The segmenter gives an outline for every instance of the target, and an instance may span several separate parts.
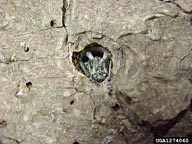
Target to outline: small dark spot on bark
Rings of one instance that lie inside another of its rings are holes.
[[[72,144],[80,144],[80,143],[76,141]]]
[[[29,47],[25,47],[24,50],[26,52],[30,51],[29,50]]]
[[[53,27],[56,25],[56,20],[54,19],[50,21],[50,26]]]
[[[118,111],[120,109],[120,105],[116,103],[113,105],[112,104],[112,108],[114,111]]]
[[[70,105],[74,104],[74,102],[76,101],[72,100],[70,101]]]
[[[32,86],[32,82],[27,82],[26,84],[27,88],[31,88]]]
[[[109,90],[108,95],[111,96],[113,95],[113,90]]]

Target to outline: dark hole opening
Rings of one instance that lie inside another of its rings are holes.
[[[96,50],[92,49],[93,50],[89,49],[91,50],[87,50],[91,52],[94,57],[96,56],[101,57],[103,56],[103,51]],[[82,59],[80,59],[84,62],[88,61],[89,60],[86,55],[86,51],[87,52],[86,50],[82,56]]]
[[[26,85],[28,88],[32,87],[32,83],[31,82],[27,82]]]
[[[116,111],[118,111],[120,109],[120,105],[116,103],[113,105],[112,104],[112,109]]]
[[[86,56],[86,52],[91,52],[93,56],[93,57],[97,56],[101,58],[102,58],[105,51],[106,51],[110,54],[109,59],[105,62],[105,66],[106,66],[108,70],[109,68],[109,62],[111,61],[111,69],[113,67],[113,63],[111,60],[112,57],[112,55],[110,51],[106,48],[101,45],[96,43],[91,43],[93,44],[90,44],[86,46],[85,47],[82,51],[77,52],[73,52],[72,59],[72,61],[77,70],[84,74],[85,75],[86,75],[84,71],[82,69],[80,65],[80,62],[86,63],[85,62],[89,61],[88,57]]]
[[[74,102],[76,101],[72,100],[70,101],[70,105],[74,104]]]
[[[56,25],[56,20],[54,19],[50,21],[50,26],[53,27]]]
[[[75,142],[72,144],[81,144],[79,142]]]
[[[29,47],[25,47],[24,50],[26,52],[30,51],[29,50]]]

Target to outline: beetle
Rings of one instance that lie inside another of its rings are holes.
[[[82,61],[79,62],[81,68],[83,72],[90,80],[91,81],[96,84],[99,85],[99,83],[103,82],[107,77],[108,76],[110,75],[111,65],[110,52],[109,52],[105,50],[102,57],[98,56],[93,56],[92,52],[89,51],[85,52],[85,56],[89,59],[88,60],[84,62]]]

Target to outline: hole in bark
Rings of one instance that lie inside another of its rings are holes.
[[[106,75],[102,77],[101,78],[101,73],[103,72],[108,74],[109,67],[111,62],[111,69],[112,67],[112,60],[111,60],[112,56],[111,52],[106,48],[101,45],[96,43],[93,43],[88,45],[81,51],[79,52],[73,52],[72,59],[72,61],[77,70],[84,74],[84,75],[88,77],[88,74],[91,78],[92,77],[94,73],[95,74],[102,79],[96,78],[92,78],[95,80],[100,83],[101,82],[103,82],[107,76]],[[107,52],[108,56],[108,59],[100,65],[99,69],[97,72],[96,68],[99,64],[100,60],[103,58],[104,54],[104,52]],[[88,58],[86,54],[88,52],[90,52],[92,55],[93,59],[91,60]],[[87,68],[87,74],[80,64],[81,61],[85,67],[86,70]]]
[[[81,144],[79,142],[75,142],[72,144]]]
[[[70,105],[73,105],[75,101],[73,100],[71,100],[70,103]]]
[[[50,21],[50,26],[53,27],[56,25],[56,20],[54,19]]]
[[[24,50],[26,52],[30,51],[29,50],[29,47],[25,47]]]
[[[32,87],[32,83],[31,82],[27,82],[26,84],[27,88],[31,88]]]
[[[120,109],[120,105],[116,103],[113,105],[112,104],[112,109],[116,111],[118,111]]]

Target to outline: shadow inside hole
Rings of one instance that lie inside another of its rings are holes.
[[[85,50],[81,51],[81,61],[84,62],[88,61],[89,60],[86,55],[86,52],[91,52],[94,57],[97,56],[102,58],[103,56],[104,51],[106,51],[111,54],[111,53],[108,49],[103,47],[103,46],[96,43],[93,43],[88,45],[83,49]]]
[[[120,105],[117,103],[113,104],[111,107],[114,111],[118,111],[120,109]]]
[[[70,103],[70,105],[73,105],[75,101],[73,100],[71,100]]]
[[[24,50],[26,52],[30,51],[29,50],[29,47],[25,47]]]
[[[26,84],[27,88],[31,88],[32,87],[32,83],[31,82],[27,82]]]

